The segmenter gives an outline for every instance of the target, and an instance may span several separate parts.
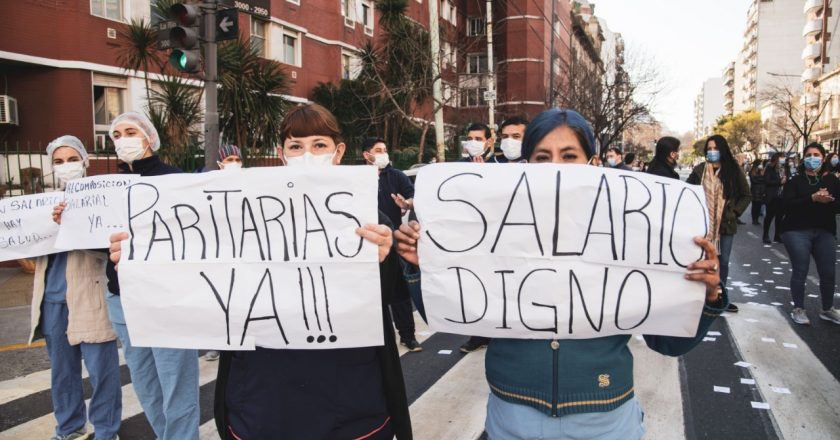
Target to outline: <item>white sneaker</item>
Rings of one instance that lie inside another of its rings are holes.
[[[63,435],[57,434],[53,436],[50,440],[85,440],[89,438],[89,434],[87,434],[86,430],[87,429],[83,428],[67,435]]]
[[[836,324],[840,325],[840,311],[833,307],[832,308],[820,312],[819,317],[824,320],[830,321]]]
[[[809,325],[810,323],[809,319],[804,309],[802,308],[794,308],[790,315],[793,321],[798,324],[803,325]]]

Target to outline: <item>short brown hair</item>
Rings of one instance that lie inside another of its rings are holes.
[[[340,129],[335,116],[328,110],[322,106],[317,104],[304,104],[293,109],[285,115],[280,127],[280,142],[282,146],[287,138],[293,137],[322,136],[329,136],[334,142],[338,143],[342,142]]]

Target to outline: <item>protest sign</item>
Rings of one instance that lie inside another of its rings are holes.
[[[137,176],[113,174],[83,178],[74,180],[67,183],[65,189],[65,198],[66,206],[62,214],[62,220],[55,246],[62,249],[100,249],[109,247],[109,238],[112,233],[126,230],[122,220],[125,203],[124,197],[126,189]]]
[[[65,198],[62,192],[51,192],[0,199],[0,261],[12,260],[46,255],[58,252],[55,246],[55,242],[59,227],[52,219],[52,212],[55,206]]]
[[[423,297],[430,326],[437,331],[502,338],[587,338],[636,333],[693,337],[705,299],[705,285],[683,279],[687,265],[703,257],[703,251],[691,238],[706,235],[708,220],[703,188],[650,175],[581,165],[517,164],[494,166],[475,164],[442,164],[422,168],[417,177],[415,205],[422,230],[418,250],[421,264]]]
[[[377,246],[361,239],[354,231],[361,225],[378,223],[376,170],[372,167],[349,167],[307,168],[278,167],[140,178],[126,190],[125,223],[132,237],[124,241],[118,271],[124,311],[133,346],[243,350],[259,346],[273,348],[319,349],[383,345],[383,334]]]

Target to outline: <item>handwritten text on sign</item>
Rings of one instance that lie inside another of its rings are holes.
[[[52,219],[52,212],[55,206],[64,199],[64,194],[60,192],[45,193],[0,199],[0,261],[12,260],[46,255],[58,252],[55,247],[55,242],[59,227]]]
[[[424,167],[418,175],[415,202],[422,232],[419,248],[422,272],[424,301],[430,323],[437,331],[508,338],[585,338],[634,333],[691,336],[695,333],[704,301],[705,285],[683,279],[687,265],[703,257],[703,252],[691,239],[706,234],[707,218],[704,195],[700,187],[645,174],[579,165],[510,164],[502,166],[470,164],[449,164]]]
[[[250,169],[239,172],[213,172],[196,175],[173,175],[139,179],[126,191],[126,223],[132,237],[123,242],[119,272],[122,300],[133,344],[141,346],[238,350],[259,346],[273,348],[321,349],[382,345],[383,341],[377,248],[354,233],[358,226],[377,222],[377,176],[373,167],[332,167],[324,169],[279,167]]]
[[[126,226],[122,223],[125,192],[127,188],[137,176],[113,174],[90,177],[73,180],[67,183],[65,189],[65,197],[66,206],[62,214],[62,221],[56,242],[56,246],[62,249],[93,249],[108,248],[110,244],[109,238],[111,234],[125,230]]]

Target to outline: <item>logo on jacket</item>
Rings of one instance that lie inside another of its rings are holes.
[[[608,374],[600,374],[598,377],[598,383],[599,387],[604,388],[609,386],[610,384],[610,375]]]

